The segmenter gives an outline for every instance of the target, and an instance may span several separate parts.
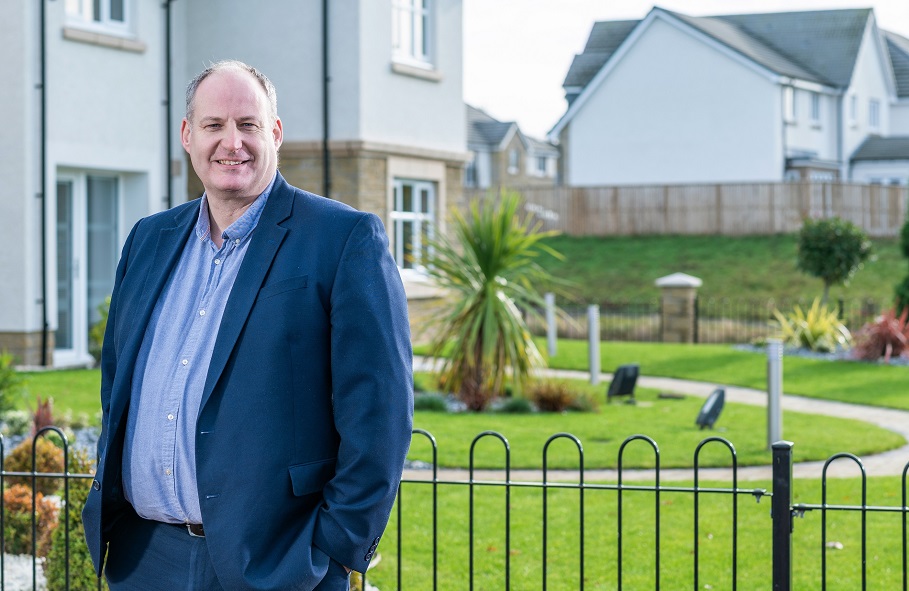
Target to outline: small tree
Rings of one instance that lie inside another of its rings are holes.
[[[798,269],[822,280],[824,285],[822,304],[826,304],[829,296],[829,290],[832,285],[847,285],[854,275],[872,255],[872,245],[866,234],[851,222],[835,217],[826,219],[806,219],[799,234],[798,245]]]
[[[456,210],[453,214],[453,239],[443,237],[433,242],[427,273],[451,294],[450,307],[436,320],[441,326],[432,347],[433,354],[445,356],[440,380],[447,390],[456,392],[470,410],[481,411],[502,388],[508,372],[517,383],[522,383],[534,367],[542,366],[543,360],[522,315],[521,308],[532,312],[545,304],[537,286],[556,282],[536,261],[543,254],[561,256],[540,241],[554,233],[540,231],[540,223],[533,223],[531,215],[519,216],[518,211],[520,200],[517,194],[502,194],[500,203],[489,197],[482,204],[474,200],[465,216]]]

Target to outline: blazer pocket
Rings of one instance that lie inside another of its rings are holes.
[[[264,286],[259,292],[257,300],[261,300],[289,291],[306,288],[308,283],[308,275],[304,275],[282,280],[275,283]]]
[[[295,465],[288,468],[293,492],[295,496],[302,496],[318,492],[322,490],[327,482],[334,476],[336,463],[336,458]]]

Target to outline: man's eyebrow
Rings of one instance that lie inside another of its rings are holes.
[[[222,121],[222,119],[218,117],[214,116],[207,116],[203,117],[199,120],[200,124],[211,123],[217,123]]]

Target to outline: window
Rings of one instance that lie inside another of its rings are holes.
[[[430,20],[430,0],[394,0],[393,7],[393,53],[396,60],[424,65],[429,65],[431,61],[432,46]]]
[[[796,118],[796,113],[795,88],[787,86],[783,90],[783,100],[784,120],[787,122],[794,123]]]
[[[873,129],[877,129],[880,124],[880,102],[876,99],[870,99],[869,104],[869,127]]]
[[[519,170],[519,163],[520,157],[517,149],[513,149],[509,151],[508,158],[508,167],[507,172],[513,175],[518,174]]]
[[[390,217],[392,221],[395,259],[399,268],[408,269],[423,270],[431,251],[429,243],[434,237],[435,203],[435,187],[433,183],[424,181],[397,179],[394,182],[394,207]]]
[[[821,110],[821,106],[820,95],[813,91],[810,95],[811,99],[810,104],[810,110],[811,120],[813,124],[819,125],[821,116],[820,112]]]
[[[852,95],[850,98],[849,117],[850,122],[853,126],[857,124],[858,118],[858,101],[856,95]]]
[[[465,165],[465,172],[464,187],[477,187],[477,152],[471,151],[468,160]]]
[[[546,176],[547,172],[547,158],[544,156],[539,156],[536,160],[536,170],[540,176]]]
[[[87,24],[112,29],[124,30],[128,23],[127,16],[127,0],[66,0],[65,7],[68,18],[81,24]]]

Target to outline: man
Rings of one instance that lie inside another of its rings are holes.
[[[366,571],[393,505],[412,431],[412,358],[404,292],[379,218],[289,186],[276,170],[283,134],[274,88],[265,76],[246,64],[231,61],[215,63],[190,83],[181,140],[205,189],[203,198],[138,221],[126,241],[118,267],[101,358],[103,414],[97,473],[83,515],[87,540],[97,573],[104,572],[112,589],[196,590],[347,590],[349,570]]]

